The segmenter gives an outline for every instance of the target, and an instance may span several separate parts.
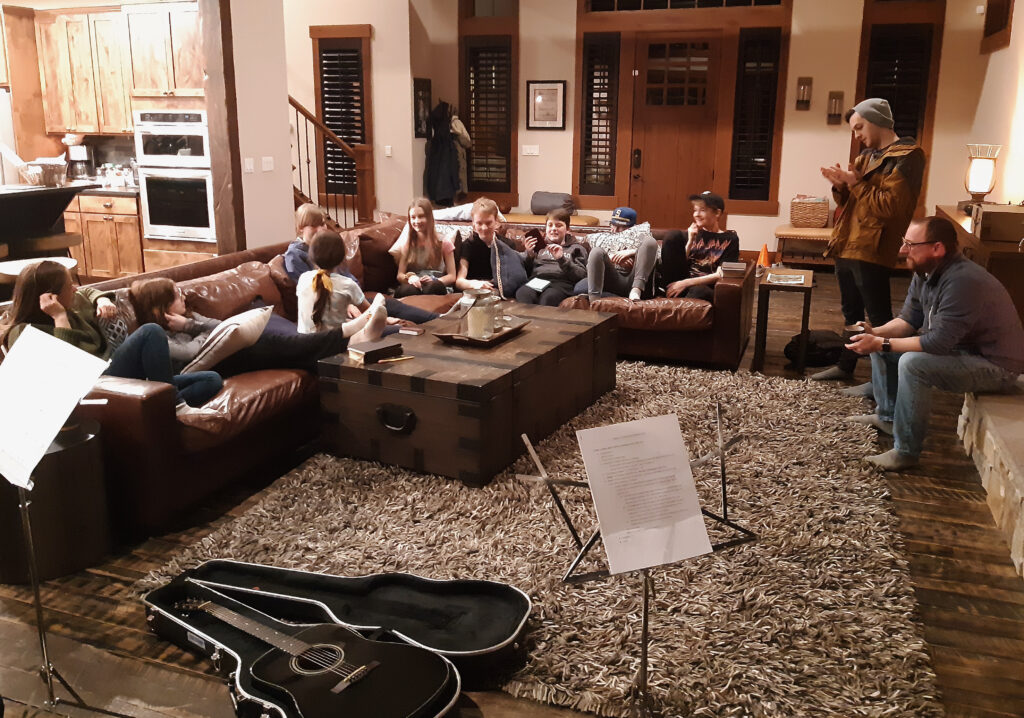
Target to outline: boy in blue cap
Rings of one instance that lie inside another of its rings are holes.
[[[591,249],[587,263],[587,278],[576,285],[574,292],[578,294],[587,292],[591,300],[599,299],[604,291],[619,296],[627,296],[634,301],[640,299],[654,268],[658,250],[657,243],[651,233],[649,223],[636,225],[637,212],[628,206],[614,209],[610,222],[610,233],[591,234],[588,238]]]

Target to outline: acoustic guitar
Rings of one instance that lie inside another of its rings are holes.
[[[280,694],[291,700],[302,718],[339,718],[343,716],[385,718],[426,718],[438,715],[433,709],[448,680],[450,668],[444,659],[428,650],[409,645],[368,640],[344,626],[333,624],[314,624],[300,627],[296,633],[288,634],[208,600],[191,599],[175,604],[180,611],[203,611],[272,647],[253,662],[249,670],[255,682],[270,693]]]

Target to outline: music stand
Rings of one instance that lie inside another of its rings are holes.
[[[555,479],[549,476],[527,435],[522,433],[521,437],[540,475],[536,476],[518,474],[517,478],[543,482],[551,495],[578,549],[576,555],[562,579],[564,583],[578,584],[609,577],[607,568],[576,575],[575,570],[601,537],[601,528],[596,529],[584,544],[556,490],[555,486],[569,486],[589,488],[589,482]],[[740,534],[734,538],[712,544],[712,552],[718,552],[739,545],[757,540],[758,536],[753,532],[728,518],[727,479],[725,465],[725,452],[745,437],[740,433],[726,442],[723,438],[721,410],[720,402],[716,402],[716,416],[718,445],[716,449],[689,463],[692,468],[706,464],[716,457],[719,461],[722,505],[720,516],[702,507],[701,513],[716,523],[734,530]],[[655,718],[659,716],[649,689],[648,676],[648,657],[650,601],[654,595],[654,583],[648,568],[641,569],[643,598],[640,665],[631,691],[630,718]]]

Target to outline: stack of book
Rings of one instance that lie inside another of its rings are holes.
[[[376,363],[383,359],[400,356],[404,353],[401,342],[397,337],[392,336],[369,342],[363,342],[356,344],[350,344],[348,348],[348,358],[359,364],[366,365]]]
[[[741,261],[739,262],[732,262],[726,261],[721,264],[723,272],[723,276],[728,277],[743,277],[746,271],[746,263]]]

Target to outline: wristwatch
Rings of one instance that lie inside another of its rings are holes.
[[[886,336],[882,341],[882,345],[881,350],[886,353],[891,352],[891,348],[890,339]]]

